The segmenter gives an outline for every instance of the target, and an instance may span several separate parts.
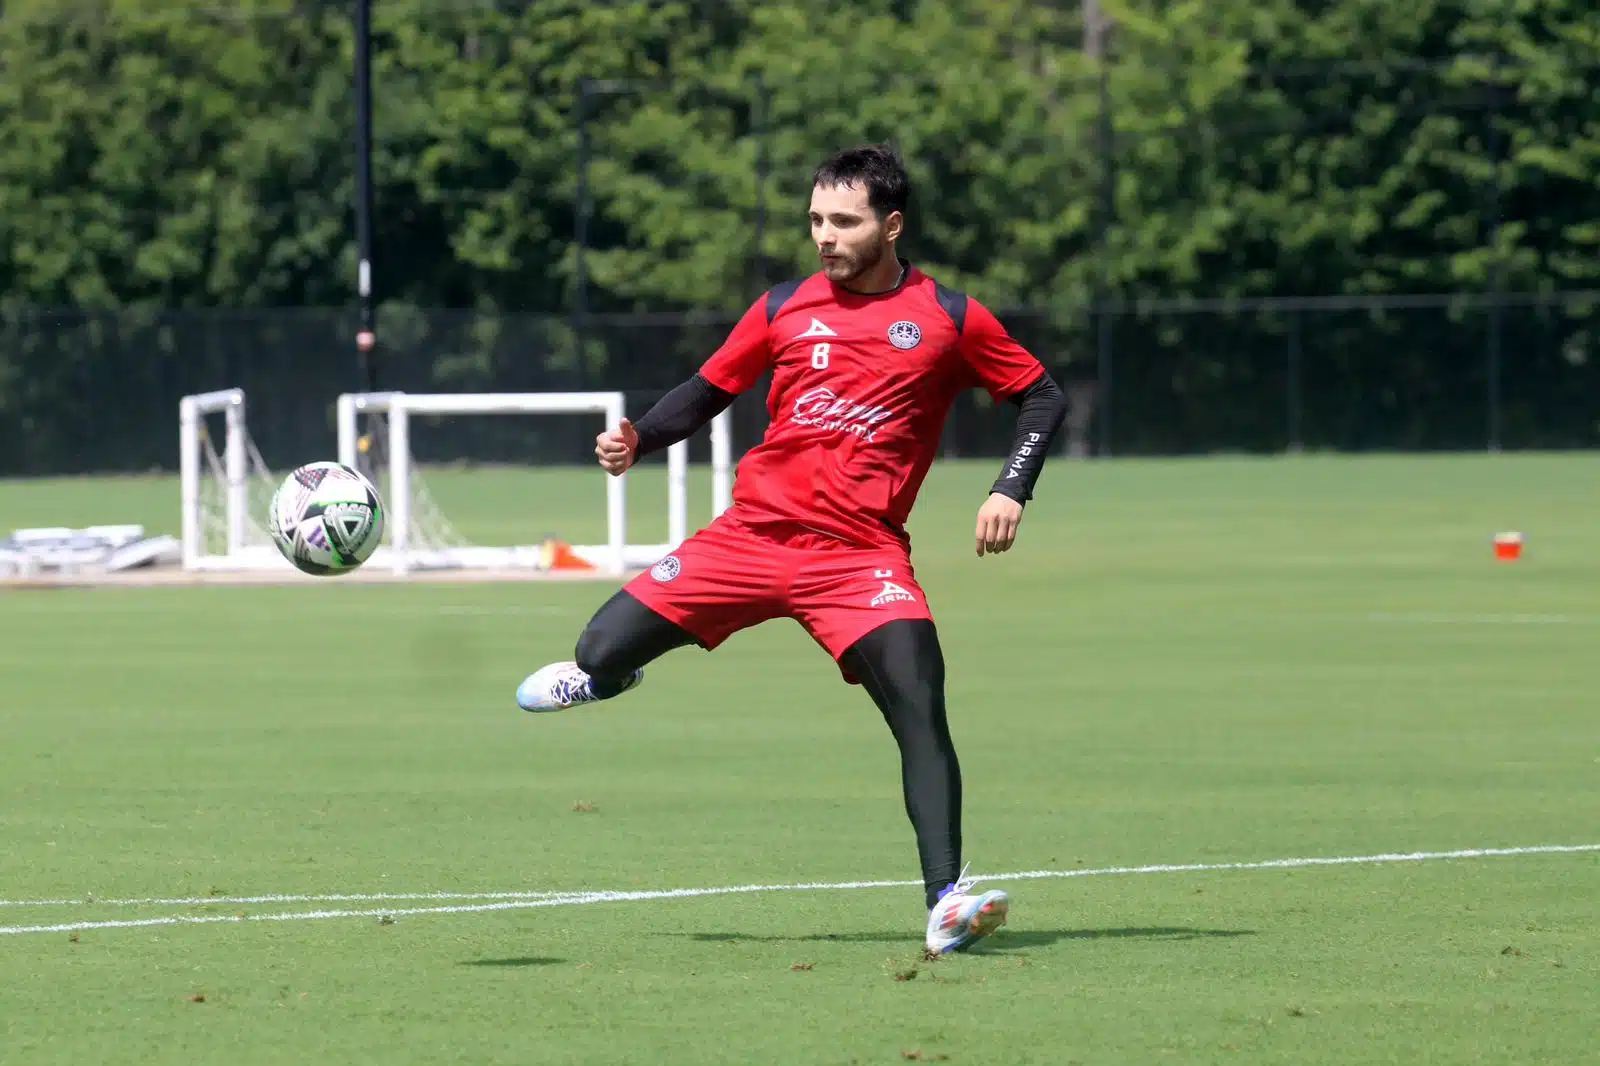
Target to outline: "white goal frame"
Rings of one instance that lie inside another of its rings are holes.
[[[261,547],[265,536],[251,537],[251,530],[260,528],[251,521],[249,492],[252,473],[264,473],[253,460],[254,450],[247,431],[245,392],[237,387],[182,397],[179,406],[181,514],[181,559],[184,570],[216,570],[257,569],[285,562],[275,550]],[[221,458],[224,481],[223,518],[225,535],[223,554],[206,551],[202,493],[206,453],[202,450],[206,416],[222,412],[225,418],[224,450]]]
[[[390,569],[399,576],[418,570],[545,570],[549,564],[545,545],[501,547],[459,544],[443,547],[413,544],[417,484],[409,444],[411,414],[450,415],[593,413],[603,415],[607,427],[616,429],[625,413],[622,392],[429,394],[384,393],[344,394],[337,400],[338,460],[357,467],[361,413],[386,415],[390,463],[385,543],[363,569]],[[184,396],[179,403],[182,568],[188,572],[291,571],[266,534],[264,500],[276,487],[276,477],[263,463],[248,429],[246,394],[235,388]],[[656,545],[626,543],[627,487],[631,474],[607,479],[607,541],[602,545],[571,545],[572,551],[603,573],[617,574],[649,566],[682,543],[689,531],[687,499],[687,442],[669,447],[667,467],[668,541]],[[712,519],[729,508],[732,482],[731,419],[725,410],[711,422]],[[205,419],[221,413],[224,425],[220,440],[208,430]],[[308,453],[301,461],[310,462],[319,456]]]
[[[389,467],[386,542],[367,564],[404,574],[414,569],[537,569],[545,551],[540,545],[504,547],[466,546],[427,548],[413,545],[413,466],[410,447],[410,422],[413,415],[505,415],[602,414],[607,428],[618,428],[626,411],[622,392],[414,394],[392,391],[342,394],[337,401],[338,461],[351,466],[358,466],[361,414],[380,414],[386,416]],[[572,551],[593,565],[614,574],[650,566],[679,545],[688,536],[687,477],[687,442],[670,445],[667,458],[668,540],[660,544],[627,543],[627,473],[606,479],[607,543],[600,545],[571,545]],[[728,508],[731,494],[731,419],[725,410],[711,422],[712,519]]]

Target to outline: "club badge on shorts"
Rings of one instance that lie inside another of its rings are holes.
[[[658,561],[650,570],[650,574],[656,581],[665,583],[674,580],[681,571],[681,564],[675,555],[667,555]]]
[[[913,322],[906,320],[900,320],[891,325],[888,330],[888,338],[891,344],[898,349],[907,350],[914,348],[920,343],[921,335],[920,327]]]

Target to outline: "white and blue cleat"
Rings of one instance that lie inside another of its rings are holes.
[[[565,709],[575,704],[595,702],[612,696],[601,697],[595,694],[591,677],[577,666],[576,662],[568,661],[547,665],[526,678],[517,689],[517,703],[523,710],[531,712],[547,712]],[[634,671],[615,696],[635,687],[642,681],[643,669]]]
[[[926,949],[930,958],[965,950],[1006,923],[1009,910],[1009,896],[1002,890],[991,890],[979,893],[972,892],[973,882],[965,880],[965,868],[957,882],[946,889],[930,913],[926,933]]]

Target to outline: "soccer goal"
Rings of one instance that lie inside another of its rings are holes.
[[[181,561],[186,570],[250,570],[288,566],[264,529],[264,517],[277,484],[248,433],[246,396],[237,388],[186,396],[180,402]]]
[[[413,416],[596,415],[595,426],[617,427],[625,412],[622,392],[554,393],[416,394],[385,392],[340,395],[336,404],[337,460],[362,470],[379,486],[388,511],[384,544],[363,568],[401,574],[434,570],[547,571],[553,569],[552,542],[500,545],[476,543],[459,532],[429,486],[429,475],[414,461],[411,444]],[[262,459],[248,428],[246,396],[239,388],[184,397],[180,404],[183,566],[193,571],[289,570],[264,528],[269,502],[287,468],[275,475]],[[652,565],[689,535],[688,446],[683,441],[668,450],[664,491],[667,500],[665,540],[632,544],[627,537],[629,490],[653,489],[657,464],[645,465],[614,479],[593,467],[592,477],[605,483],[605,542],[560,546],[601,574],[618,574]],[[726,411],[711,423],[711,518],[729,506],[732,473],[730,421]],[[313,446],[296,463],[326,458]],[[571,501],[552,499],[552,514],[561,515]]]
[[[363,470],[381,487],[389,510],[385,543],[366,565],[388,568],[397,573],[423,569],[551,569],[551,544],[489,545],[474,543],[457,531],[412,455],[413,417],[440,417],[598,415],[606,427],[617,428],[625,414],[622,392],[417,394],[382,392],[341,395],[337,409],[339,461]],[[628,538],[628,492],[639,481],[650,484],[650,468],[640,467],[613,479],[596,470],[592,476],[605,482],[605,542],[562,546],[587,564],[613,574],[651,566],[685,539],[689,532],[687,442],[668,448],[665,491],[667,524],[664,540],[633,544]],[[711,424],[712,519],[728,507],[731,486],[731,423],[725,411]],[[551,512],[559,515],[569,501],[551,499]],[[573,456],[580,463],[588,456]]]

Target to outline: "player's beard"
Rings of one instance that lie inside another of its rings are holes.
[[[823,261],[823,272],[833,283],[846,285],[858,279],[881,263],[887,251],[887,243],[879,240],[858,251],[848,251],[838,248],[832,253],[836,258],[831,262]]]

